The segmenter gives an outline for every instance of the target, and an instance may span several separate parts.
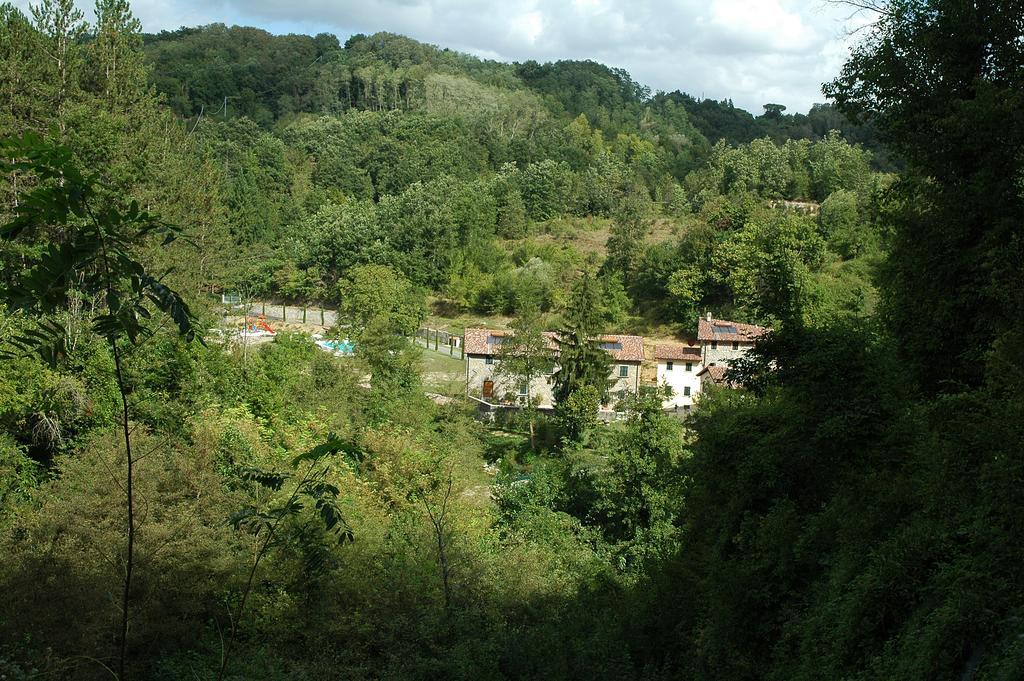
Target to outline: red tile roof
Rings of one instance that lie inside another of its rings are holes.
[[[752,343],[768,331],[765,327],[722,320],[714,319],[709,320],[703,317],[699,319],[698,330],[698,341],[735,341],[747,343]]]
[[[722,385],[733,389],[742,387],[742,385],[736,381],[726,379],[726,373],[729,368],[727,365],[711,365],[706,367],[697,374],[699,378],[705,375],[716,385]]]
[[[472,329],[466,328],[464,334],[464,346],[466,354],[483,355],[495,355],[500,347],[501,341],[492,340],[515,335],[512,331],[504,330]],[[619,335],[603,335],[600,339],[602,343],[618,343],[622,348],[606,348],[614,360],[624,362],[642,362],[644,357],[643,350],[643,338],[639,336]],[[543,332],[548,341],[548,348],[557,353],[558,348],[556,340],[557,334],[553,332]]]
[[[601,342],[605,344],[615,343],[621,345],[621,348],[605,348],[612,356],[614,360],[626,362],[642,362],[644,358],[643,343],[643,338],[639,336],[623,335],[602,335]]]
[[[656,360],[690,361],[697,362],[701,362],[701,348],[694,346],[689,346],[678,344],[663,344],[661,345],[656,345],[654,356]]]
[[[466,328],[464,332],[464,348],[466,354],[489,355],[496,355],[501,346],[501,342],[488,339],[501,339],[512,336],[514,332],[507,330],[475,329]],[[557,345],[555,341],[556,334],[552,332],[543,332],[544,337],[548,340],[548,348],[553,351],[557,351]]]

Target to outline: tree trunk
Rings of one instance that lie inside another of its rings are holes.
[[[127,541],[121,615],[120,644],[118,674],[119,681],[124,681],[128,678],[126,674],[127,642],[131,588],[134,563],[134,549],[135,535],[133,485],[133,457],[131,448],[128,399],[123,374],[120,353],[115,340],[110,340],[115,366],[115,371],[122,404],[121,423],[126,450],[126,478],[127,516],[126,523]]]

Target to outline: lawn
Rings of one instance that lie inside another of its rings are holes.
[[[422,352],[421,361],[421,369],[423,384],[426,390],[445,395],[458,395],[464,392],[466,376],[466,369],[464,361],[460,359],[458,349],[453,357],[449,355],[445,347],[441,346],[442,351],[438,352],[419,346]]]

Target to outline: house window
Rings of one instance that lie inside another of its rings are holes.
[[[735,341],[733,341],[732,344],[732,349],[734,350],[738,350],[739,348],[739,342]]]
[[[684,412],[689,412],[691,409],[691,405],[685,405],[683,406]]]
[[[629,369],[628,365],[619,365],[619,378],[625,378],[629,376]]]
[[[518,386],[518,392],[519,396],[525,397],[527,394],[527,385],[525,382],[521,382]]]
[[[672,371],[673,369],[674,364],[671,360],[667,362],[666,370],[668,371]]]
[[[689,386],[685,386],[687,387],[684,387],[683,395],[686,396],[690,396],[691,392],[691,388]]]
[[[718,348],[718,344],[717,340],[713,340],[712,342],[711,340],[711,349],[716,349]]]
[[[493,396],[493,391],[494,385],[493,381],[485,380],[483,383],[482,391],[484,398],[489,398]]]
[[[488,365],[493,365],[495,359],[491,356],[486,356],[485,360],[485,364]]]
[[[692,372],[693,365],[690,361],[685,364],[685,370],[688,372]]]

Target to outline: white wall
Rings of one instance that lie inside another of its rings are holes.
[[[690,371],[686,370],[686,361],[671,360],[672,368],[669,370],[669,360],[657,360],[657,381],[659,386],[666,385],[672,389],[672,396],[663,401],[663,407],[668,409],[677,407],[681,409],[686,406],[692,406],[696,397],[700,393],[701,383],[698,374],[704,366],[699,362],[692,362]],[[687,386],[690,390],[690,396],[685,395]]]

